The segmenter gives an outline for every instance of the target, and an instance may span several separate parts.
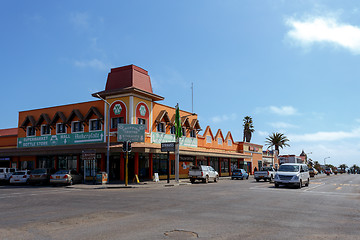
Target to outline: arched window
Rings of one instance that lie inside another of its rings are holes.
[[[117,131],[118,124],[125,124],[127,121],[126,117],[127,115],[127,109],[125,103],[119,100],[112,103],[110,109],[110,119],[111,119],[110,123],[111,125],[110,130],[113,131]]]
[[[135,111],[137,124],[144,124],[145,126],[145,132],[149,132],[149,116],[150,114],[148,106],[143,102],[141,102],[137,104],[136,109],[136,113]]]

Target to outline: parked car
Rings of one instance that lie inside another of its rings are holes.
[[[83,177],[75,170],[60,170],[50,176],[50,184],[55,185],[60,184],[64,184],[71,185],[75,183],[82,183]]]
[[[275,175],[276,171],[273,167],[263,167],[259,170],[261,171],[255,171],[254,174],[254,178],[258,183],[261,179],[265,181],[269,180],[271,182],[273,179]]]
[[[218,172],[213,169],[213,167],[209,166],[199,165],[201,166],[194,166],[190,168],[189,172],[189,176],[191,183],[194,183],[196,179],[205,183],[208,183],[211,178],[214,182],[217,182],[219,180],[219,176]]]
[[[232,175],[231,177],[232,181],[234,179],[239,179],[243,180],[244,179],[248,179],[249,177],[248,173],[243,169],[235,169],[232,171]]]
[[[23,171],[18,171],[13,173],[10,178],[9,183],[12,184],[27,184],[29,183],[29,179],[30,175],[28,170],[21,170]]]
[[[29,179],[29,184],[35,185],[36,184],[48,184],[50,181],[50,175],[55,171],[52,169],[40,168],[42,169],[38,169],[32,170]]]
[[[10,178],[13,173],[17,171],[16,170],[15,168],[0,168],[0,183],[9,183]]]
[[[274,181],[275,187],[279,187],[279,185],[292,185],[297,187],[300,188],[305,184],[305,186],[308,186],[310,182],[310,177],[308,167],[306,164],[288,163],[287,163],[280,165],[280,166],[275,176]]]
[[[333,174],[332,169],[330,167],[326,167],[328,168],[325,168],[324,173],[328,175]]]
[[[314,176],[318,174],[318,171],[314,168],[309,168],[309,173],[310,177],[316,177]]]

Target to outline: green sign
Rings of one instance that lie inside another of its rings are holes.
[[[20,138],[18,138],[18,148],[29,147],[44,147],[48,146],[67,145],[79,144],[90,143],[95,143],[104,142],[104,136],[103,131],[95,131],[93,132],[87,132],[79,133],[65,134],[51,135],[39,136]]]
[[[118,142],[126,141],[137,142],[144,142],[145,140],[145,125],[141,124],[118,124],[117,139]]]
[[[159,132],[154,132],[152,133],[151,134],[151,142],[153,143],[157,143],[159,144],[167,142],[174,142],[176,141],[175,136],[174,134],[167,134]],[[183,137],[179,138],[179,144],[180,146],[193,147],[197,147],[197,138],[194,138]]]

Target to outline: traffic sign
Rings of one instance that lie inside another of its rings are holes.
[[[118,142],[128,141],[135,142],[144,142],[145,140],[145,125],[141,124],[118,124],[117,139]]]

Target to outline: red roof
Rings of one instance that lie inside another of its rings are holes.
[[[18,134],[18,128],[10,128],[8,129],[0,129],[0,137],[5,136],[13,136]]]

